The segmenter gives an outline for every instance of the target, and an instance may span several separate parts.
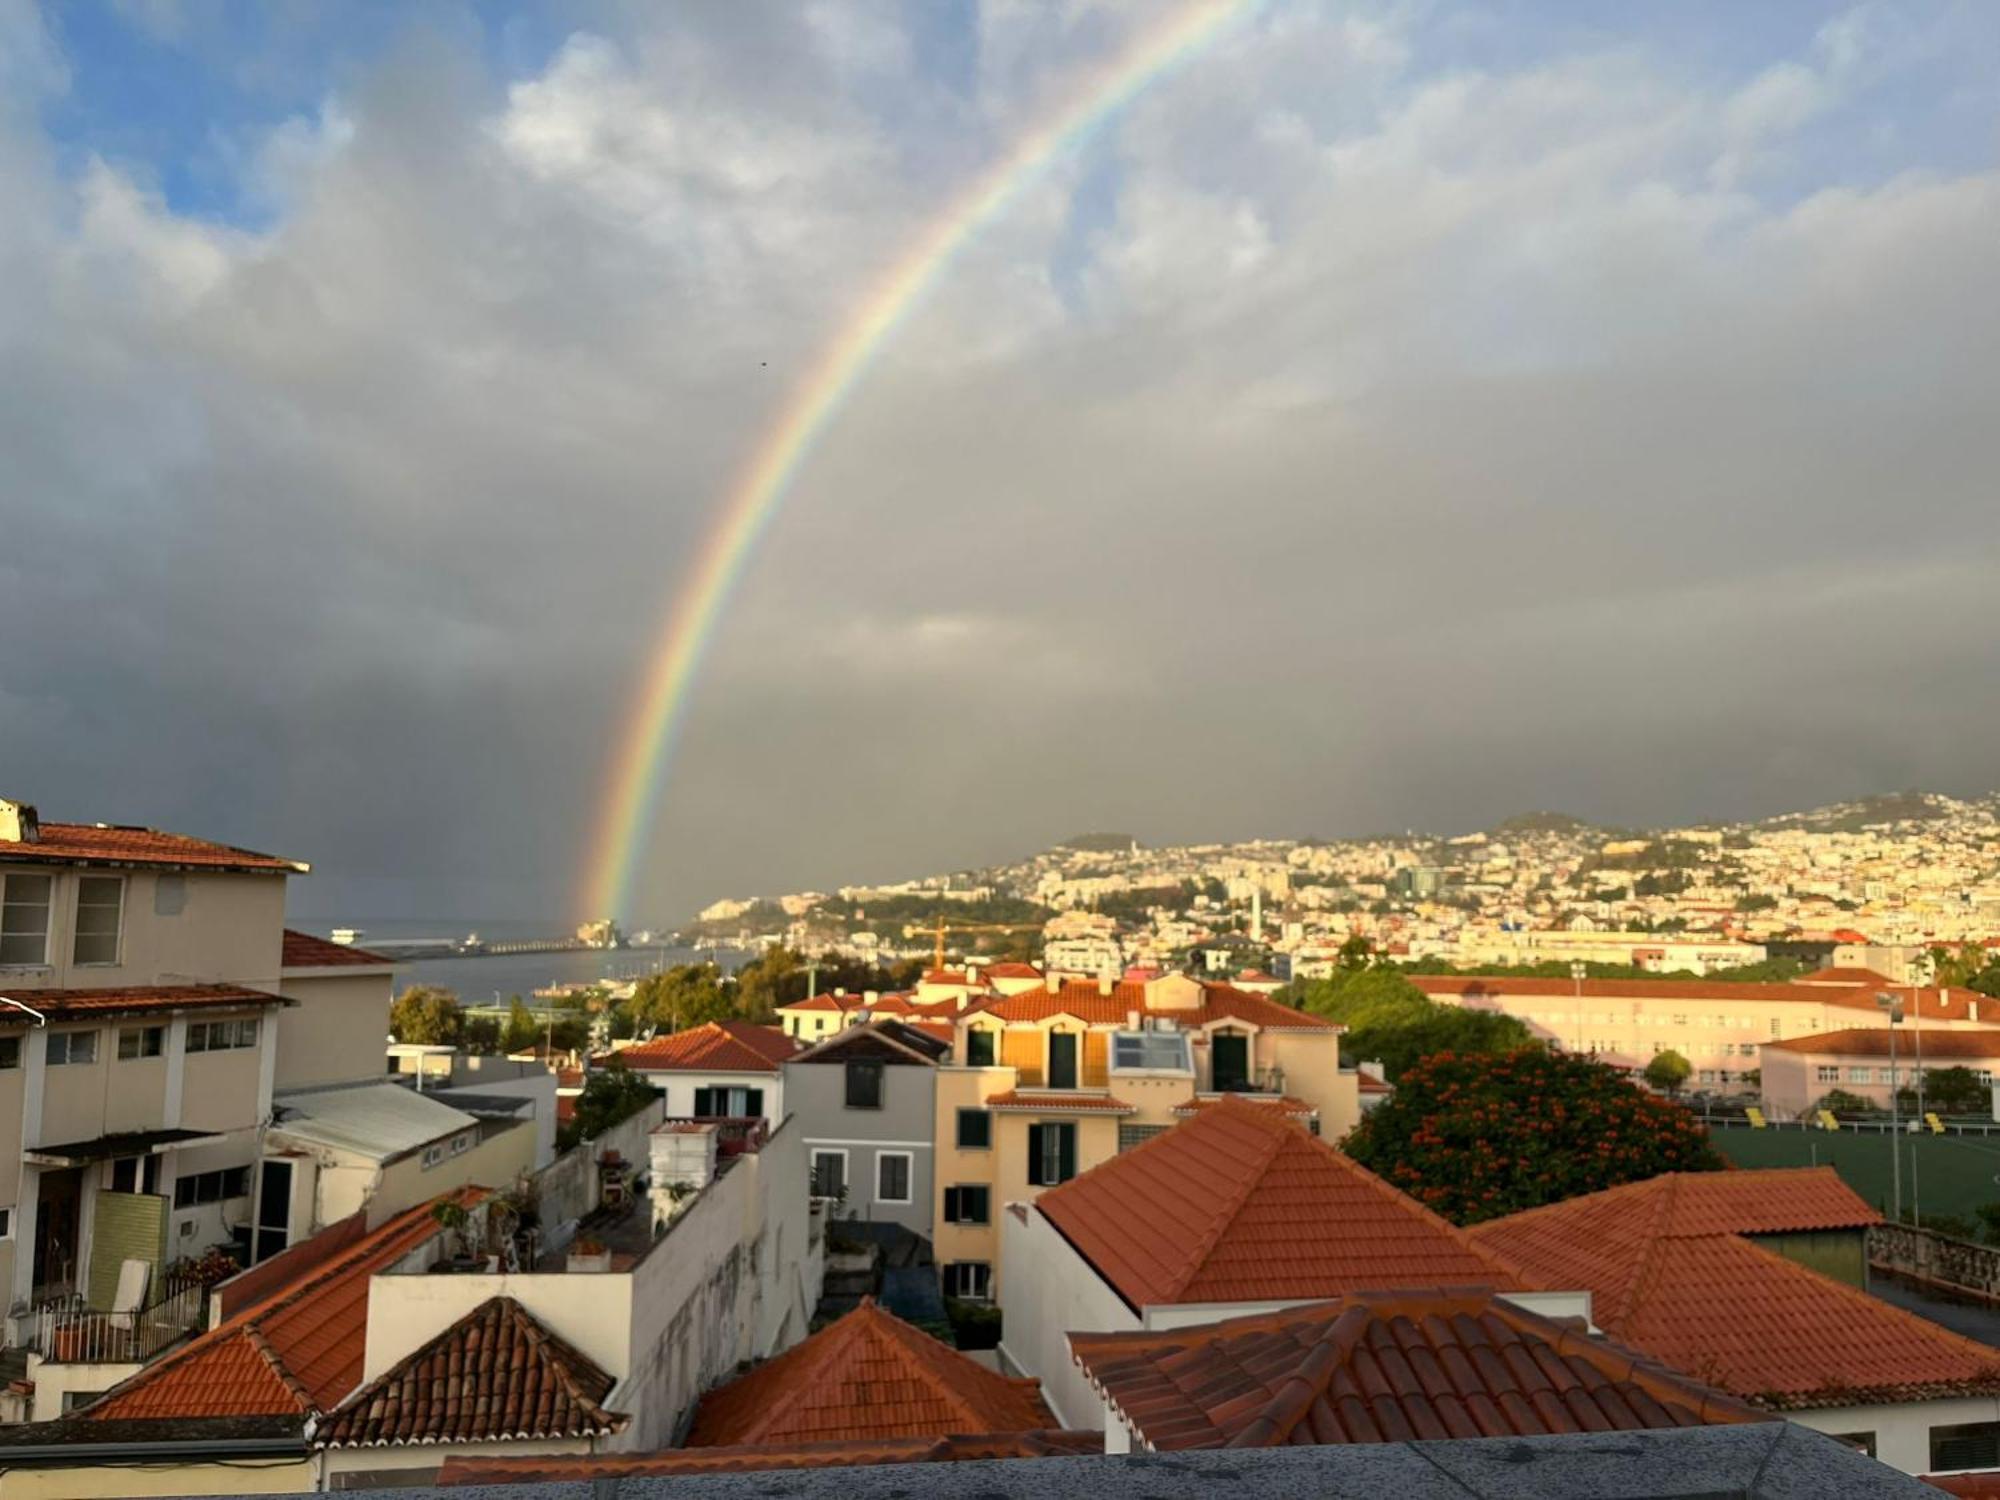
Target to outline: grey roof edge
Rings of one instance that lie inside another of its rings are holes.
[[[925,1464],[918,1484],[908,1464],[705,1475],[662,1476],[350,1493],[391,1500],[747,1500],[882,1500],[919,1494],[947,1500],[1069,1500],[1083,1492],[1099,1500],[1293,1500],[1587,1500],[1807,1500],[1937,1500],[1938,1491],[1823,1435],[1787,1422],[1521,1439],[1489,1439]]]

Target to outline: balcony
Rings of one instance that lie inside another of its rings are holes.
[[[678,1117],[668,1116],[661,1121],[661,1127],[688,1125],[712,1126],[716,1128],[716,1151],[719,1169],[724,1169],[742,1155],[757,1152],[769,1137],[769,1124],[764,1118],[757,1116],[735,1117]]]
[[[34,1348],[46,1362],[70,1364],[139,1364],[148,1361],[173,1344],[206,1327],[207,1289],[199,1280],[167,1283],[155,1299],[132,1311],[95,1311],[70,1298],[42,1305],[34,1315]]]

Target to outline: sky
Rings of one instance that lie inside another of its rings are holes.
[[[1968,795],[2000,787],[2000,618],[1989,598],[2000,558],[2000,8],[1975,0],[1848,5],[1272,1],[1135,100],[982,231],[884,351],[789,492],[716,633],[665,783],[628,923],[675,923],[707,900],[978,867],[1096,828],[1163,842],[1476,828],[1539,807],[1633,827],[1762,815],[1911,785]],[[311,860],[291,899],[300,920],[573,918],[617,740],[697,544],[787,396],[866,291],[949,202],[1167,9],[1101,0],[809,0],[800,6],[0,0],[0,791],[61,820],[151,823]]]

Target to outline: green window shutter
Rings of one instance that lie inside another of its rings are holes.
[[[1045,1175],[1043,1171],[1043,1135],[1045,1127],[1040,1125],[1030,1125],[1028,1129],[1028,1180],[1031,1185],[1044,1185]]]
[[[152,1281],[156,1283],[164,1254],[168,1201],[162,1196],[101,1191],[96,1196],[87,1289],[89,1307],[108,1312],[115,1298],[121,1266],[126,1259],[142,1260],[152,1267]],[[148,1297],[157,1289],[149,1286]]]
[[[1065,1182],[1076,1176],[1075,1127],[1072,1123],[1053,1127],[1060,1132],[1058,1139],[1059,1165],[1058,1182]]]

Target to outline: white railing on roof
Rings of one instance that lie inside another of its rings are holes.
[[[205,1326],[207,1289],[200,1281],[168,1283],[154,1301],[130,1312],[101,1312],[67,1301],[44,1305],[36,1313],[35,1348],[45,1360],[63,1363],[144,1363],[173,1343]]]

